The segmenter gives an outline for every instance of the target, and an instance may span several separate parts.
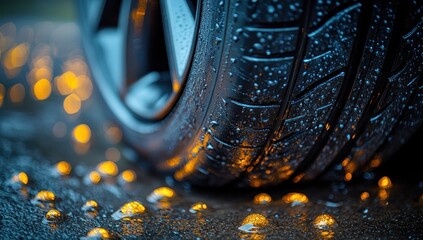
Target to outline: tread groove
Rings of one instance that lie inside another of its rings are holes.
[[[361,3],[356,3],[352,4],[345,4],[344,7],[340,7],[338,11],[333,11],[333,13],[326,16],[321,22],[323,23],[311,29],[309,34],[307,35],[310,37],[314,36],[320,32],[325,26],[329,25],[334,21],[335,21],[337,16],[341,16],[343,14],[361,6]],[[366,3],[368,2],[366,1],[365,1]]]
[[[293,50],[292,52],[276,53],[272,53],[268,55],[266,54],[253,53],[248,55],[243,55],[242,58],[249,60],[254,58],[255,59],[260,59],[260,61],[270,61],[287,60],[291,59],[295,56],[295,52]]]
[[[248,149],[257,149],[263,147],[261,146],[254,147],[238,146],[231,143],[229,143],[220,139],[213,134],[212,136],[214,140],[223,145],[231,148]]]
[[[322,176],[332,169],[337,165],[341,163],[345,157],[349,154],[355,145],[360,136],[365,130],[367,123],[369,122],[372,115],[372,111],[378,103],[381,97],[384,90],[389,82],[390,77],[392,73],[391,71],[393,66],[395,62],[395,55],[396,57],[400,45],[400,41],[403,35],[402,33],[404,24],[407,14],[407,10],[410,6],[407,0],[407,4],[397,3],[397,7],[396,16],[394,22],[391,40],[388,45],[388,51],[385,58],[385,61],[382,67],[382,74],[379,78],[374,89],[372,96],[368,104],[363,112],[362,116],[357,125],[357,128],[354,134],[358,136],[349,142],[339,151],[337,155],[334,159],[318,176],[318,177]]]
[[[290,22],[257,22],[249,24],[248,28],[249,27],[251,28],[270,29],[274,29],[289,28],[293,28],[297,27],[298,29],[299,21],[292,21]]]
[[[271,62],[284,61],[291,60],[294,58],[292,54],[293,54],[292,52],[288,52],[285,54],[273,54],[273,56],[271,55],[261,55],[257,54],[248,56],[244,55],[243,54],[242,58],[248,61],[255,62]]]
[[[234,104],[238,106],[243,107],[254,109],[261,108],[278,108],[281,106],[274,104],[270,105],[264,104],[250,104],[242,103],[231,98],[228,98],[229,101]]]
[[[395,125],[390,132],[388,136],[391,136],[401,128],[400,126],[402,121],[406,116],[408,112],[408,110],[404,110],[401,114],[401,115]],[[411,97],[410,98],[407,103],[407,106],[411,106],[414,102],[417,96],[419,90],[417,87],[412,93]],[[389,147],[389,137],[387,137],[382,144],[375,153],[376,154],[387,148],[388,145]],[[421,74],[416,78],[419,82],[420,85],[423,81],[423,75]],[[366,164],[372,160],[368,160],[365,165],[368,165]],[[407,109],[409,108],[404,108]]]
[[[303,59],[304,59],[307,42],[307,36],[308,28],[310,17],[313,7],[313,0],[306,0],[303,8],[304,10],[300,19],[302,19],[301,28],[300,33],[297,40],[296,47],[297,53],[295,57],[295,61],[288,81],[286,94],[284,99],[279,109],[275,123],[273,129],[273,133],[269,134],[267,142],[264,146],[256,159],[252,161],[250,165],[247,169],[253,168],[261,161],[265,158],[266,153],[273,143],[275,136],[280,129],[283,125],[284,120],[287,116],[288,112],[288,108],[290,100],[290,96],[294,90],[296,80],[299,74]],[[243,173],[245,176],[246,172]]]
[[[341,68],[337,70],[336,70],[324,77],[314,82],[308,86],[302,91],[295,95],[293,100],[291,101],[294,102],[295,102],[302,98],[310,92],[317,88],[321,85],[334,78],[335,77],[339,76],[343,76],[345,73],[346,68]]]
[[[362,8],[358,22],[358,30],[356,35],[354,44],[352,49],[347,71],[335,104],[329,116],[325,126],[330,126],[330,129],[324,129],[317,139],[315,144],[291,176],[291,179],[300,174],[309,168],[328,141],[334,129],[334,127],[338,121],[344,107],[352,90],[354,82],[357,76],[359,67],[363,56],[366,44],[369,27],[368,22],[370,22],[372,15],[372,1],[365,1],[362,6]],[[356,4],[346,9],[350,9],[354,6],[360,6],[360,4]]]

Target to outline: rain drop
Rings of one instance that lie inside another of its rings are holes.
[[[241,226],[238,229],[244,232],[251,233],[257,233],[261,230],[260,229],[268,225],[270,223],[269,222],[266,217],[260,214],[250,214],[241,222]]]
[[[175,196],[175,191],[172,189],[168,187],[159,187],[161,188],[156,188],[147,198],[148,201],[152,203],[160,202],[163,201],[167,201],[171,199]]]
[[[190,208],[189,211],[192,213],[202,212],[206,210],[208,209],[206,208],[208,208],[206,204],[202,202],[196,202],[198,203],[194,203]]]
[[[282,199],[283,201],[284,202],[291,205],[292,206],[302,206],[309,202],[309,201],[308,197],[305,194],[294,192],[286,194]]]
[[[113,219],[118,220],[126,218],[128,218],[139,215],[145,212],[145,207],[140,203],[136,201],[132,201],[134,202],[129,202],[125,204],[117,211],[111,215]]]

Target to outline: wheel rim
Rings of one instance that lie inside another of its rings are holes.
[[[157,121],[163,119],[173,107],[185,84],[188,75],[195,46],[198,29],[200,0],[123,0],[119,1],[113,0],[104,0],[102,1],[84,1],[87,15],[86,22],[91,32],[91,39],[97,47],[104,63],[103,70],[107,72],[108,82],[99,84],[109,84],[113,92],[118,95],[121,102],[120,106],[124,106],[137,118],[144,120]]]

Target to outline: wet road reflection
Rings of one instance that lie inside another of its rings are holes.
[[[423,184],[418,185],[392,181],[387,177],[362,179],[354,182],[351,178],[354,167],[347,161],[342,165],[348,170],[344,182],[324,183],[312,186],[281,187],[259,191],[202,189],[195,189],[184,183],[175,183],[172,177],[156,176],[143,166],[134,151],[122,141],[122,133],[118,126],[109,118],[102,102],[98,99],[80,43],[79,29],[75,23],[63,23],[27,20],[12,21],[0,19],[0,211],[0,239],[32,238],[49,239],[94,237],[101,238],[237,238],[254,239],[277,238],[374,238],[378,237],[423,238]],[[188,165],[174,176],[182,176],[191,170]],[[371,165],[376,168],[380,163],[376,160]]]

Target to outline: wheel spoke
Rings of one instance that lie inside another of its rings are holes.
[[[151,56],[155,54],[153,46],[157,43],[156,34],[160,24],[156,19],[160,19],[159,1],[137,0],[139,1],[132,1],[130,5],[130,9],[127,14],[128,18],[126,22],[123,22],[124,26],[122,28],[126,29],[125,40],[126,47],[125,60],[125,79],[127,87],[141,79],[140,78],[152,70],[159,70],[153,65],[156,65]]]
[[[143,119],[157,120],[165,117],[175,103],[179,95],[181,87],[186,78],[193,52],[193,44],[196,26],[195,18],[199,0],[90,0],[85,2],[87,26],[92,33],[92,39],[95,43],[95,50],[98,54],[106,75],[104,78],[109,89],[114,92],[131,112]]]
[[[124,30],[121,26],[124,24],[125,18],[123,18],[127,13],[129,0],[97,0],[93,1],[87,1],[88,23],[94,34],[95,39],[98,44],[100,53],[101,53],[110,74],[110,79],[114,89],[121,91],[124,85],[123,77],[124,75],[123,67],[124,39]]]
[[[194,36],[195,24],[195,17],[190,4],[185,0],[161,0],[161,6],[167,52],[173,84],[173,90],[177,91],[181,84],[183,78],[186,73]]]
[[[93,30],[93,31],[97,31],[106,28],[117,28],[118,24],[120,12],[120,8],[122,1],[120,0],[94,0],[90,1],[87,1],[87,6],[86,4],[87,9],[88,23]]]

